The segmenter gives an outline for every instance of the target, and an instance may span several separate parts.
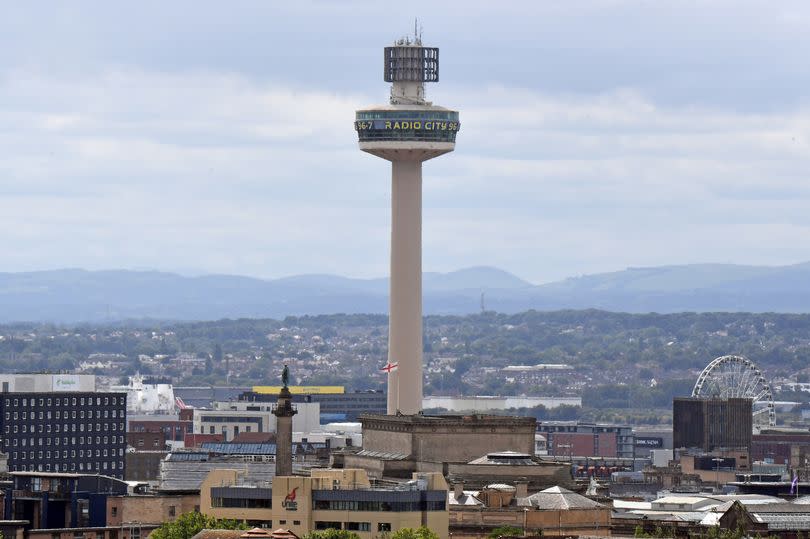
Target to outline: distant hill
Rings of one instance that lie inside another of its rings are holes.
[[[24,273],[0,273],[0,322],[22,321],[91,322],[137,318],[188,320],[253,317],[282,318],[289,315],[343,313],[383,313],[387,311],[388,279],[355,279],[330,275],[305,275],[269,280],[223,275],[192,277],[153,271],[93,271],[67,269]],[[623,271],[578,277],[539,286],[535,286],[505,271],[490,267],[474,267],[448,273],[424,273],[424,305],[426,313],[462,314],[480,311],[480,295],[484,290],[486,309],[512,313],[530,309],[545,310],[594,308],[624,312],[736,311],[759,312],[810,312],[810,262],[791,266],[767,267],[708,264],[627,269]]]

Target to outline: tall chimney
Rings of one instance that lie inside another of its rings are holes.
[[[457,502],[459,501],[462,496],[463,498],[463,488],[464,484],[463,481],[457,481],[453,484],[453,488],[454,496]]]

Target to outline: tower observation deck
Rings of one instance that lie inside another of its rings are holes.
[[[421,38],[416,36],[412,39],[402,39],[384,50],[384,81],[392,83],[388,104],[361,109],[356,112],[355,125],[361,150],[392,162],[392,210],[389,335],[388,363],[398,367],[388,370],[388,414],[417,414],[422,409],[422,162],[453,151],[460,126],[458,111],[436,106],[425,100],[425,83],[439,81],[439,49],[422,46]]]

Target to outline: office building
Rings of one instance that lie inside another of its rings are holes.
[[[0,374],[0,389],[1,393],[18,392],[35,392],[39,393],[52,392],[96,392],[96,375],[62,374]]]
[[[224,441],[232,441],[242,433],[269,432],[277,432],[277,418],[273,412],[275,404],[275,399],[271,402],[253,402],[241,401],[215,402],[212,410],[194,409],[193,414],[193,430],[195,434],[222,434]],[[301,403],[296,405],[297,413],[292,419],[292,429],[296,432],[309,432],[318,430],[320,423],[320,403]]]
[[[709,453],[717,449],[750,449],[752,442],[752,400],[742,398],[690,398],[675,398],[673,402],[673,443],[675,448],[696,448]]]
[[[318,403],[320,407],[320,415],[321,423],[326,423],[338,421],[358,421],[360,414],[386,414],[387,398],[385,392],[372,390],[364,391],[347,391],[341,386],[289,386],[293,403],[297,405],[303,403]],[[241,393],[239,401],[260,402],[274,402],[281,387],[277,386],[255,386],[252,391]]]
[[[200,492],[200,511],[209,516],[247,521],[251,525],[273,528],[282,527],[301,537],[313,530],[342,529],[356,533],[363,539],[371,539],[404,528],[416,528],[425,525],[444,539],[448,538],[448,486],[440,473],[413,474],[412,480],[398,484],[373,484],[363,470],[313,469],[310,477],[289,476],[273,478],[272,484],[258,481],[237,468],[212,470],[203,483]]]
[[[9,455],[8,463],[9,471],[97,473],[121,479],[125,476],[126,420],[126,395],[121,393],[63,392],[31,393],[16,392],[3,394],[0,398],[0,431],[3,435],[3,449]]]
[[[626,425],[602,424],[589,423],[574,421],[542,421],[538,423],[537,430],[546,436],[548,455],[562,457],[609,457],[633,459],[635,454],[635,438],[632,428]]]

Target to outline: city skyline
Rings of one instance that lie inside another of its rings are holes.
[[[222,11],[213,4],[178,4],[134,10],[97,3],[83,9],[51,8],[46,18],[33,6],[10,6],[3,21],[0,81],[0,219],[6,247],[0,271],[28,271],[65,267],[154,269],[187,273],[229,273],[271,278],[312,272],[376,278],[387,274],[390,189],[385,164],[356,151],[351,124],[356,107],[386,101],[387,86],[379,80],[380,46],[410,32],[418,15],[427,41],[441,44],[446,76],[430,97],[464,111],[465,141],[450,161],[428,162],[424,217],[424,269],[443,272],[476,265],[498,266],[534,283],[637,266],[709,262],[775,265],[810,260],[809,188],[801,174],[810,168],[810,116],[802,54],[810,44],[804,32],[810,13],[804,4],[717,3],[694,10],[635,2],[586,2],[573,7],[515,3],[493,10],[484,3],[432,6],[416,3],[411,12],[393,21],[380,5],[358,2],[351,11],[318,2],[283,6],[249,3],[237,12]],[[478,59],[508,58],[484,73],[475,69]]]

